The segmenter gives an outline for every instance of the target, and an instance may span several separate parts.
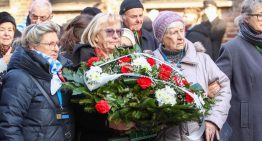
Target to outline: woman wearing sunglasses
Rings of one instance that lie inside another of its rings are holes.
[[[121,28],[120,16],[112,14],[99,13],[99,14],[95,16],[89,24],[84,31],[82,35],[80,44],[75,47],[73,51],[73,55],[72,60],[75,66],[79,65],[81,61],[86,61],[90,58],[95,56],[101,58],[107,58],[109,54],[111,54],[117,45],[118,46],[120,43],[120,38],[123,32]]]
[[[100,13],[94,17],[88,25],[84,31],[81,38],[81,42],[74,48],[73,52],[72,59],[74,66],[78,67],[81,62],[86,62],[89,58],[93,57],[106,58],[112,53],[116,46],[120,45],[120,38],[123,32],[121,28],[120,16],[108,13]],[[85,113],[83,107],[76,104],[75,107],[76,120],[76,124],[77,140],[84,141],[88,140],[97,141],[107,141],[107,139],[111,134],[113,130],[109,128],[109,124],[107,121],[107,117],[100,114],[92,113]]]

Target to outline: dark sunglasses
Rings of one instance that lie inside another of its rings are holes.
[[[105,31],[107,36],[109,37],[113,37],[115,33],[119,36],[117,37],[121,37],[123,33],[123,29],[116,29],[116,30],[109,28],[103,30]]]

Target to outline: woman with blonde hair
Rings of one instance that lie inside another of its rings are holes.
[[[120,16],[115,14],[107,13],[99,13],[94,17],[84,31],[82,35],[80,44],[74,47],[72,59],[75,66],[79,66],[80,62],[85,62],[92,57],[97,57],[100,59],[108,58],[113,52],[116,47],[120,45],[121,38],[123,31],[121,25]],[[109,128],[109,123],[107,119],[106,115],[102,115],[98,113],[89,113],[85,112],[83,107],[75,103],[76,124],[76,128],[78,135],[78,140],[83,141],[89,140],[96,141],[106,141],[112,134],[113,130]],[[79,95],[74,98],[80,97],[85,95]]]

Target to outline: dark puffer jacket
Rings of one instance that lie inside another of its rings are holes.
[[[59,107],[57,95],[50,95],[50,84],[51,76],[49,73],[49,64],[37,54],[34,52],[21,47],[18,47],[13,54],[8,67],[8,73],[4,77],[0,96],[0,140],[3,141],[69,141],[73,140],[74,135],[72,115],[70,119],[57,119],[56,115],[59,108],[53,108],[32,80],[31,76],[35,78],[49,95],[57,107]],[[69,104],[70,94],[62,91],[64,109],[70,111]],[[72,65],[69,61],[59,56],[59,60],[64,67]]]

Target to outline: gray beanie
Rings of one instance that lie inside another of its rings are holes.
[[[152,24],[153,28],[154,35],[159,42],[161,42],[164,35],[168,26],[172,23],[178,21],[182,22],[183,24],[184,22],[181,16],[176,13],[176,12],[167,11],[163,11],[159,13],[159,14],[153,22]]]
[[[123,0],[123,1],[120,6],[120,9],[119,14],[122,15],[127,11],[130,9],[135,8],[140,8],[144,9],[144,8],[141,2],[139,1],[141,0]]]

